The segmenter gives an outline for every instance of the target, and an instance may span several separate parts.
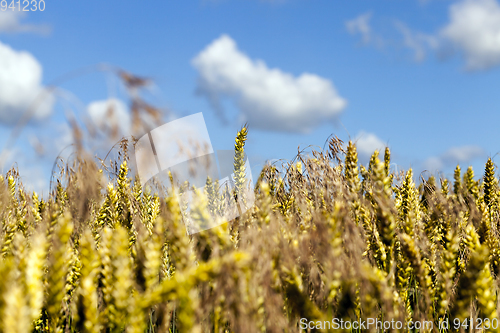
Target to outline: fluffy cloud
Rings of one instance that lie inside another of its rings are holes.
[[[44,136],[40,136],[37,138],[39,142],[42,147],[50,147],[54,149],[57,154],[61,153],[64,149],[68,149],[68,147],[74,143],[74,135],[73,130],[68,123],[57,123],[59,122],[51,124],[51,133]],[[55,156],[51,156],[50,152],[45,152],[48,156],[49,159],[55,159]],[[67,151],[72,152],[72,148]]]
[[[113,132],[114,128],[124,135],[129,135],[131,124],[131,118],[127,107],[123,101],[113,98],[109,99],[100,101],[95,101],[89,104],[87,108],[88,113],[92,121],[100,130],[108,132]]]
[[[42,74],[42,68],[38,61],[28,52],[13,50],[10,46],[0,43],[0,122],[10,124],[17,122],[23,115],[26,111],[32,112],[33,118],[40,119],[49,115],[52,111],[53,97],[45,91],[41,84]]]
[[[361,163],[366,163],[374,152],[375,150],[379,150],[382,155],[385,149],[386,145],[379,137],[372,133],[368,133],[363,131],[361,131],[356,137],[354,141],[356,145],[357,150]]]
[[[440,32],[441,36],[451,42],[454,47],[463,52],[466,62],[467,68],[473,70],[486,69],[500,64],[500,4],[495,0],[464,0],[450,6],[450,22]]]
[[[220,110],[220,99],[226,97],[230,98],[236,102],[241,112],[241,120],[247,120],[252,127],[268,130],[284,131],[306,133],[325,121],[335,119],[346,105],[346,101],[337,92],[331,81],[313,74],[304,73],[297,77],[275,68],[268,68],[262,60],[253,60],[239,50],[235,42],[228,35],[223,35],[208,46],[193,59],[192,63],[199,73],[198,92],[207,97],[214,107]]]
[[[360,34],[364,42],[367,43],[370,41],[372,32],[369,23],[370,19],[372,15],[371,13],[365,13],[351,20],[346,22],[346,27],[351,34]]]
[[[372,17],[372,13],[368,12],[360,15],[352,20],[346,21],[345,25],[348,31],[352,35],[360,35],[363,43],[366,45],[373,45],[379,48],[383,48],[388,46],[393,47],[401,47],[406,48],[413,52],[415,61],[420,61],[425,58],[428,47],[435,48],[439,45],[438,37],[434,36],[412,31],[403,23],[395,20],[394,25],[397,31],[401,34],[403,39],[400,41],[395,43],[390,41],[375,33],[370,25],[370,21]]]
[[[379,47],[383,46],[383,42],[382,38],[374,34],[370,24],[371,17],[373,13],[369,12],[360,15],[354,19],[350,20],[345,23],[346,28],[350,34],[355,35],[361,35],[362,40],[364,44],[368,44],[372,43]]]
[[[481,147],[472,145],[465,145],[467,146],[454,147],[439,156],[429,157],[424,163],[424,168],[431,171],[441,170],[446,167],[451,167],[457,164],[462,163],[469,162],[477,158],[485,156],[485,151]]]
[[[426,56],[427,52],[429,48],[434,49],[438,48],[439,44],[439,38],[435,36],[413,31],[409,29],[406,25],[401,22],[397,21],[395,24],[396,28],[403,36],[403,46],[412,51],[414,55],[414,60],[418,62],[424,60]]]
[[[445,55],[450,48],[459,52],[464,56],[467,70],[475,70],[488,69],[500,64],[500,3],[496,0],[461,0],[450,5],[448,22],[436,32],[429,34],[414,31],[401,22],[395,21],[395,28],[403,37],[399,44],[413,52],[415,61],[420,61],[424,59],[428,51],[440,51]],[[351,34],[360,34],[365,44],[372,44],[376,36],[369,24],[372,16],[368,13],[346,22],[346,26]]]
[[[16,11],[9,10],[7,11],[0,11],[0,33],[12,33],[29,32],[41,34],[46,34],[50,33],[50,27],[46,25],[41,25],[27,24],[20,21],[26,17],[26,13],[21,11]]]
[[[0,172],[4,175],[9,169],[13,168],[19,171],[24,188],[29,191],[35,191],[40,194],[41,193],[48,194],[48,180],[50,173],[50,169],[49,169],[52,161],[43,160],[44,163],[29,150],[29,148],[21,145],[18,145],[7,149],[3,149],[0,155]]]

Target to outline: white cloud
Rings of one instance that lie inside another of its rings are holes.
[[[18,168],[23,184],[27,190],[34,190],[38,193],[48,194],[52,168],[57,161],[59,156],[66,162],[74,157],[75,148],[70,145],[74,142],[72,129],[67,122],[58,122],[50,120],[43,125],[34,127],[28,126],[25,130],[25,135],[17,141],[14,145],[3,150],[0,155],[0,172],[4,174],[12,167]]]
[[[49,93],[43,94],[45,88],[41,85],[42,73],[42,68],[39,62],[28,52],[13,50],[11,47],[0,42],[0,122],[11,124],[17,122],[28,108],[33,112],[33,118],[40,119],[49,115],[52,111],[53,97]]]
[[[402,35],[403,39],[392,46],[400,45],[412,51],[416,61],[423,61],[428,51],[438,51],[441,55],[448,54],[450,49],[460,52],[464,57],[467,69],[472,70],[488,69],[500,65],[500,3],[496,0],[461,0],[450,4],[449,9],[449,19],[440,29],[430,35],[410,29],[403,22],[395,21],[395,27]],[[375,34],[370,25],[371,13],[365,13],[345,24],[351,34],[360,34],[364,44],[391,45],[387,42],[381,43],[383,39]]]
[[[38,25],[22,23],[22,19],[26,17],[26,13],[22,11],[14,10],[15,11],[10,10],[6,11],[0,11],[0,33],[12,33],[29,32],[41,34],[46,34],[50,33],[51,28],[47,25]]]
[[[14,156],[20,151],[16,148],[4,148],[0,153],[0,172],[1,174],[5,174],[10,168],[14,162]]]
[[[127,135],[130,133],[131,123],[131,118],[127,107],[124,102],[115,98],[110,98],[106,100],[94,101],[88,105],[87,110],[90,117],[93,122],[100,130],[108,132],[113,132],[114,128],[118,130],[118,134]]]
[[[464,0],[451,5],[449,12],[450,22],[440,32],[441,36],[451,42],[453,46],[463,52],[466,62],[467,68],[472,70],[487,69],[500,64],[500,4],[495,0]]]
[[[286,131],[306,133],[326,121],[335,119],[348,103],[337,92],[331,81],[314,74],[304,73],[297,77],[276,68],[268,68],[262,60],[253,60],[239,50],[235,42],[228,35],[223,35],[208,46],[193,59],[192,63],[199,73],[198,92],[207,97],[215,108],[220,110],[220,99],[227,96],[237,103],[242,121],[247,120],[251,126],[267,130]]]
[[[440,40],[435,36],[413,31],[400,21],[395,21],[394,25],[397,31],[402,35],[403,39],[398,41],[392,41],[384,38],[374,32],[370,24],[373,13],[369,12],[360,15],[354,19],[350,20],[345,23],[348,32],[353,35],[360,35],[363,43],[366,45],[373,45],[379,48],[392,47],[400,48],[401,47],[407,48],[413,52],[415,61],[421,61],[425,58],[428,48],[437,48]]]
[[[441,170],[446,167],[451,167],[457,164],[462,163],[469,162],[477,158],[485,156],[485,151],[481,147],[473,145],[465,145],[467,146],[455,147],[451,148],[444,153],[439,156],[429,157],[424,163],[424,168],[430,171]]]
[[[56,149],[56,153],[59,154],[62,150],[67,148],[70,145],[74,143],[74,135],[73,130],[68,123],[64,122],[65,123],[57,123],[52,125],[53,131],[52,135],[41,144],[45,147],[53,147]],[[71,151],[73,149],[68,149]]]
[[[395,23],[396,28],[403,36],[403,46],[414,52],[414,60],[418,62],[424,60],[428,49],[436,49],[439,45],[439,40],[436,36],[424,34],[419,32],[412,31],[403,23],[397,20]]]
[[[27,163],[18,166],[21,179],[26,190],[36,192],[40,195],[46,196],[49,191],[49,183],[48,176],[44,174],[40,168],[36,167],[31,164]]]
[[[357,35],[357,34],[361,35],[362,40],[364,44],[368,44],[372,43],[380,47],[384,44],[383,43],[382,38],[374,34],[372,29],[370,25],[370,22],[372,15],[371,11],[366,13],[362,14],[355,18],[346,22],[345,25],[349,33],[353,35]]]
[[[32,155],[30,156],[25,149],[22,149],[19,145],[8,149],[4,149],[0,155],[0,171],[4,176],[6,172],[12,168],[14,168],[18,170],[21,177],[21,180],[25,189],[29,191],[35,191],[40,194],[41,193],[48,194],[48,186],[47,175],[42,169],[39,164],[41,160],[36,158]]]
[[[366,163],[374,152],[375,150],[379,150],[379,153],[383,154],[384,150],[387,145],[380,138],[374,134],[362,131],[359,132],[354,141],[356,145],[357,150],[361,163]]]

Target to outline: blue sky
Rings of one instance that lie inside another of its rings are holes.
[[[231,149],[236,131],[248,120],[250,130],[247,151],[252,165],[259,169],[268,159],[293,159],[299,146],[315,145],[322,147],[331,133],[344,140],[357,140],[361,161],[366,162],[371,151],[389,145],[393,154],[393,161],[401,168],[413,167],[417,173],[427,170],[450,177],[456,164],[473,165],[477,176],[481,175],[488,155],[498,162],[499,142],[496,138],[500,121],[500,3],[496,0],[359,0],[354,1],[320,0],[267,0],[115,1],[46,1],[45,10],[25,13],[10,10],[0,13],[0,143],[3,150],[3,173],[16,161],[24,181],[39,191],[47,192],[52,164],[58,152],[73,140],[65,118],[69,111],[78,119],[89,119],[106,127],[102,111],[110,97],[117,103],[121,116],[114,119],[126,134],[128,117],[127,97],[118,79],[111,74],[91,70],[58,83],[58,92],[48,98],[14,144],[6,146],[10,133],[33,98],[56,80],[76,70],[101,63],[113,65],[135,74],[151,78],[155,84],[146,94],[147,100],[166,111],[163,122],[199,112],[203,113],[214,149]],[[46,147],[43,156],[37,153],[38,142]],[[104,150],[112,144],[104,140],[99,147]]]

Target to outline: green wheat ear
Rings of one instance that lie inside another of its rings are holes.
[[[449,182],[447,178],[441,180],[441,194],[446,198],[448,197],[449,193]]]
[[[128,174],[129,170],[126,161],[123,161],[120,167],[117,182],[117,207],[118,219],[121,224],[129,230],[132,228],[131,205],[129,196],[130,194],[130,179],[128,178]]]
[[[486,245],[479,244],[479,241],[470,239],[475,245],[465,272],[461,276],[457,288],[457,293],[453,307],[450,313],[450,318],[458,318],[462,321],[470,316],[470,306],[476,297],[480,318],[489,318],[490,321],[497,317],[496,306],[495,285],[490,272],[490,265],[488,259],[488,249]],[[468,228],[469,234],[473,239],[477,238],[471,228]],[[494,331],[497,332],[496,328]]]
[[[248,133],[246,124],[237,134],[235,141],[235,146],[234,167],[234,171],[235,193],[234,195],[237,202],[240,198],[242,203],[246,204],[246,199],[244,194],[244,190],[246,181],[246,172],[244,156],[244,149],[245,143],[247,139]]]
[[[359,176],[358,161],[357,151],[355,146],[350,139],[348,144],[347,151],[345,158],[344,175],[346,182],[348,186],[352,192],[357,193],[360,191],[361,187]]]
[[[384,168],[386,176],[389,177],[391,185],[394,177],[394,175],[390,173],[390,167],[391,155],[389,147],[387,147],[385,148],[384,159]]]
[[[465,188],[470,195],[477,201],[479,198],[479,189],[478,184],[479,183],[474,180],[474,172],[472,166],[469,166],[465,174],[464,175],[464,184]]]
[[[484,185],[484,202],[488,208],[496,202],[497,190],[498,182],[495,176],[494,164],[491,158],[489,158],[485,166]]]
[[[40,223],[42,219],[43,209],[43,201],[40,201],[38,196],[36,192],[33,192],[32,199],[33,206],[32,208],[32,212],[34,219],[35,226],[39,224]]]
[[[217,178],[215,182],[210,178],[212,177],[208,176],[207,179],[205,187],[205,191],[208,199],[208,208],[212,216],[216,217],[219,213],[219,208],[218,210],[220,198],[219,191],[219,182]]]
[[[397,204],[399,211],[400,218],[403,224],[403,228],[406,234],[413,236],[414,231],[416,222],[418,221],[420,217],[419,210],[418,195],[413,178],[413,172],[411,168],[407,172],[402,186],[399,192],[399,199]]]
[[[72,217],[67,213],[57,219],[54,237],[52,239],[52,247],[51,260],[48,272],[46,296],[45,305],[51,327],[53,331],[60,330],[62,319],[61,313],[62,309],[62,303],[65,293],[65,285],[70,266],[69,267],[72,251],[71,246],[69,246],[70,238],[73,228]]]
[[[457,165],[454,172],[454,183],[453,187],[454,193],[457,197],[459,195],[461,187],[461,170],[459,165]]]
[[[26,266],[25,275],[28,303],[30,309],[31,321],[38,319],[40,317],[44,299],[43,277],[44,273],[44,267],[46,264],[46,260],[48,245],[46,234],[43,232],[39,232],[34,235],[31,241],[31,246],[26,261]]]
[[[388,147],[385,148],[384,159],[384,168],[386,176],[389,176],[390,164],[391,156],[390,151]]]
[[[77,332],[96,333],[100,331],[98,308],[97,277],[99,270],[100,263],[95,245],[94,237],[88,228],[83,233],[80,244],[80,255],[82,260],[81,276],[79,286],[77,290],[74,305],[74,311],[75,315],[73,324]]]

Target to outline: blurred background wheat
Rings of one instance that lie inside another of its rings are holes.
[[[0,331],[9,332],[298,332],[301,317],[310,321],[353,320],[364,318],[406,321],[431,320],[437,329],[439,321],[472,318],[498,320],[497,299],[500,266],[499,209],[499,189],[493,161],[488,159],[482,180],[475,181],[472,167],[464,173],[457,167],[453,181],[431,177],[422,180],[417,188],[411,169],[397,174],[390,170],[390,152],[387,148],[382,159],[375,150],[367,168],[359,164],[355,144],[331,137],[324,151],[313,150],[310,154],[299,153],[292,162],[264,166],[256,184],[248,184],[241,169],[248,129],[244,126],[236,135],[234,169],[236,186],[254,186],[256,204],[241,216],[216,227],[189,236],[183,223],[179,187],[173,186],[165,194],[142,187],[129,168],[132,139],[119,141],[117,158],[108,165],[87,155],[81,143],[76,145],[75,159],[62,165],[47,198],[25,189],[15,168],[0,178],[1,232]],[[216,189],[219,183],[208,179],[204,192],[199,191],[191,212],[193,219],[203,219],[224,209],[224,197]],[[75,137],[81,137],[75,124]]]

